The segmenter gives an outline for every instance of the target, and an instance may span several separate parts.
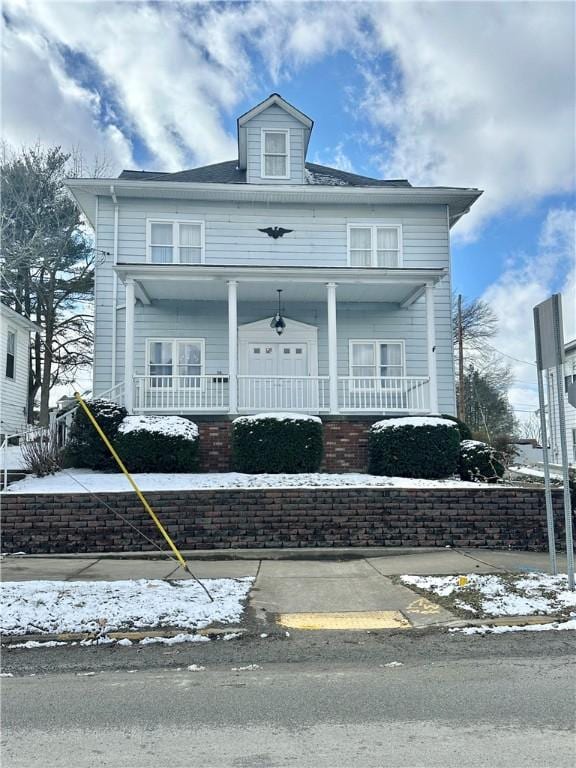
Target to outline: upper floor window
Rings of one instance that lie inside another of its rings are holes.
[[[367,267],[401,267],[401,227],[397,225],[363,225],[349,224],[348,229],[348,261],[350,266]]]
[[[204,263],[204,238],[203,223],[199,222],[159,220],[150,220],[148,224],[148,260],[153,263],[172,263],[195,264]]]
[[[16,333],[9,330],[7,333],[6,362],[5,371],[6,378],[15,379],[15,365],[16,343]]]
[[[289,178],[289,130],[268,130],[262,129],[262,137],[261,176],[264,178]]]

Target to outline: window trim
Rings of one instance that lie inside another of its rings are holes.
[[[16,382],[18,338],[18,332],[14,327],[8,326],[6,329],[6,351],[4,363],[4,378],[10,381]],[[13,359],[13,376],[9,376],[7,372],[9,351],[8,350],[8,340],[11,333],[14,338],[14,351],[12,355]]]
[[[149,389],[151,381],[150,366],[151,362],[150,355],[151,343],[155,343],[159,342],[172,344],[172,365],[175,366],[174,359],[175,347],[177,343],[196,343],[200,345],[201,353],[201,372],[198,376],[200,380],[198,387],[183,387],[179,386],[180,377],[177,376],[176,386],[172,387],[173,390],[197,390],[203,388],[203,378],[206,374],[206,364],[205,345],[206,339],[203,337],[196,338],[180,337],[146,337],[145,342],[145,373],[147,385]],[[161,386],[154,389],[163,389]],[[193,375],[188,378],[194,378]],[[172,375],[174,379],[174,372]]]
[[[378,371],[381,367],[380,346],[384,344],[396,344],[401,346],[402,374],[398,377],[386,377],[389,378],[406,378],[406,364],[405,343],[405,339],[349,339],[348,372],[350,379],[361,378],[373,378],[371,377],[355,377],[352,371],[353,367],[353,346],[356,344],[372,344],[376,350],[376,358],[375,367]],[[351,389],[355,391],[373,391],[374,387],[367,387],[359,385],[351,380]],[[380,389],[384,389],[381,385],[382,376],[375,376],[375,383],[380,382]],[[390,391],[389,387],[386,391]]]
[[[205,221],[177,218],[170,216],[159,216],[151,217],[146,219],[146,262],[156,264],[152,259],[151,229],[153,224],[172,224],[173,254],[173,258],[171,262],[167,262],[167,264],[177,264],[187,266],[197,266],[193,263],[191,264],[179,261],[180,238],[180,224],[200,225],[200,259],[199,264],[205,264]]]
[[[402,223],[397,221],[371,221],[367,222],[357,221],[347,223],[347,266],[357,268],[369,268],[392,269],[403,267],[403,238]],[[398,265],[395,267],[383,267],[378,265],[377,260],[377,242],[376,229],[383,228],[396,229],[398,233]],[[369,267],[361,267],[357,265],[352,265],[351,260],[351,230],[354,228],[362,228],[371,230],[371,263]]]
[[[290,129],[272,128],[267,128],[261,127],[260,161],[261,163],[260,172],[261,178],[270,179],[290,179],[290,164],[291,160],[290,153]],[[286,159],[286,175],[265,175],[265,155],[275,154],[279,153],[265,153],[265,133],[282,133],[286,135],[286,151],[285,155]]]

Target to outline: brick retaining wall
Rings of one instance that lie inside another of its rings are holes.
[[[369,489],[363,488],[178,491],[148,493],[147,497],[169,532],[183,549],[274,547],[434,546],[487,547],[542,550],[546,548],[546,523],[543,490],[527,488],[506,488],[490,489],[480,487],[471,489]],[[2,497],[3,552],[52,553],[146,551],[154,548],[124,522],[88,494],[28,495],[7,494]],[[160,541],[157,531],[132,493],[102,493],[100,497],[155,541]],[[554,492],[558,542],[563,540],[562,495]]]

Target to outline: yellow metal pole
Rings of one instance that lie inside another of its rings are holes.
[[[128,480],[145,509],[148,513],[169,545],[183,569],[190,572],[186,562],[167,532],[162,525],[143,494],[130,474],[117,453],[79,393],[75,391],[74,395],[77,401],[82,408],[104,443],[114,458],[121,470]]]

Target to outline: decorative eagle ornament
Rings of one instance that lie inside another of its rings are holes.
[[[294,230],[287,229],[280,227],[270,227],[257,230],[266,234],[274,239],[277,239],[281,237],[285,234],[292,232]]]

